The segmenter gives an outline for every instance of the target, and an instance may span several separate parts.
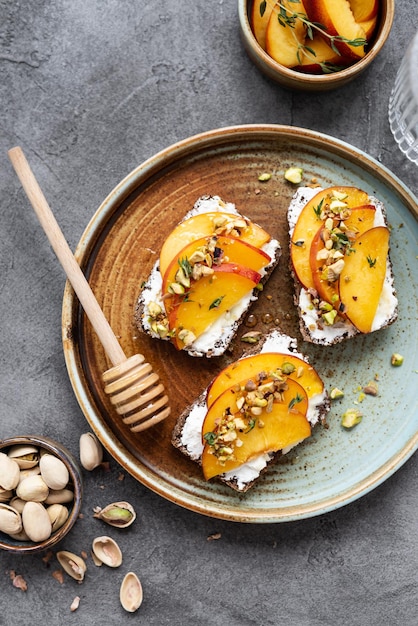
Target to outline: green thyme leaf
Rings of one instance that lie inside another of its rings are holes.
[[[210,309],[208,310],[220,308],[219,307],[222,301],[225,296],[221,296],[217,298],[210,304],[209,308]]]
[[[213,446],[215,443],[216,439],[216,435],[213,431],[205,433],[203,437],[208,444],[209,446]]]
[[[260,15],[262,18],[264,14],[266,9],[267,4],[266,0],[264,0],[260,3],[259,7]]]
[[[368,255],[367,258],[368,263],[370,268],[371,268],[375,267],[377,259],[376,258],[372,259],[370,255]]]
[[[298,394],[293,398],[291,399],[288,405],[288,409],[290,410],[297,404],[301,402],[302,402],[303,398],[300,394]]]

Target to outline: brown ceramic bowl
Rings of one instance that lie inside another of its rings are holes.
[[[244,45],[249,56],[258,68],[271,79],[288,88],[296,90],[315,91],[324,91],[341,87],[348,83],[355,78],[369,66],[380,52],[388,37],[391,29],[394,17],[394,0],[380,0],[380,4],[376,30],[367,52],[363,58],[347,68],[331,73],[317,75],[305,73],[288,68],[280,64],[267,54],[257,41],[252,31],[250,23],[251,9],[254,1],[258,2],[260,0],[238,0],[238,9],[241,34]]]
[[[26,444],[33,445],[48,452],[63,461],[67,468],[69,473],[69,479],[68,488],[74,492],[74,497],[72,502],[65,505],[69,510],[69,514],[66,522],[47,539],[38,543],[16,539],[0,531],[0,549],[19,554],[25,554],[41,552],[51,548],[63,539],[69,532],[75,523],[80,512],[82,500],[82,483],[81,472],[78,463],[70,452],[62,445],[48,438],[34,435],[28,435],[0,440],[0,452],[6,452],[12,446]]]

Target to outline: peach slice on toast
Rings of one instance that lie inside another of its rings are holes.
[[[217,268],[213,274],[203,277],[193,283],[189,291],[183,296],[173,296],[173,301],[170,308],[169,317],[169,329],[174,332],[173,342],[177,349],[182,349],[190,342],[197,338],[204,332],[222,315],[230,311],[241,299],[250,294],[261,280],[261,275],[250,268],[234,263],[224,263]]]
[[[252,417],[248,417],[238,407],[236,390],[229,388],[221,394],[209,409],[203,422],[202,435],[204,446],[202,457],[202,468],[206,480],[239,467],[254,457],[267,452],[274,452],[299,443],[311,435],[311,427],[306,415],[308,404],[306,391],[296,381],[288,379],[287,388],[281,395],[281,401],[273,403],[269,412],[263,409]]]
[[[159,266],[161,275],[164,276],[169,264],[187,244],[194,240],[215,234],[226,234],[230,236],[232,232],[241,240],[247,242],[256,247],[260,248],[271,239],[271,236],[261,227],[253,222],[233,213],[214,211],[194,215],[178,224],[171,232],[165,240],[160,253]]]
[[[218,259],[221,263],[223,259],[230,263],[237,263],[240,265],[248,267],[258,272],[271,262],[271,258],[267,253],[256,247],[248,243],[236,238],[224,236],[218,236],[214,244]],[[183,263],[192,263],[193,259],[200,259],[202,263],[206,255],[204,251],[207,248],[210,237],[206,237],[192,241],[187,245],[179,252],[178,252],[169,265],[163,276],[162,289],[162,295],[169,293],[169,288],[172,283],[176,282],[176,277]],[[220,266],[212,265],[213,269]],[[184,276],[185,279],[190,277]]]
[[[340,298],[347,316],[357,329],[363,333],[371,332],[382,291],[386,273],[389,248],[389,229],[384,226],[377,226],[366,231],[354,241],[352,253],[346,257],[345,265],[340,276],[339,285]]]
[[[335,192],[341,196],[345,196],[344,203],[350,208],[366,204],[368,200],[368,194],[360,189],[353,187],[338,186],[321,190],[304,206],[298,218],[292,233],[290,255],[293,268],[296,275],[303,287],[315,289],[310,262],[310,248],[313,240],[321,224],[321,212],[323,207],[327,202],[331,202]]]
[[[304,388],[307,393],[308,398],[323,392],[324,385],[318,374],[310,364],[294,355],[278,353],[270,353],[266,352],[243,358],[229,365],[220,372],[210,385],[208,389],[206,403],[209,408],[225,390],[237,384],[241,384],[255,377],[262,371],[267,373],[276,372],[284,372],[286,377],[294,379]]]

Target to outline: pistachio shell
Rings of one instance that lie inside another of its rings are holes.
[[[73,578],[78,581],[83,581],[87,567],[85,561],[79,556],[68,551],[61,551],[57,552],[56,556],[61,566],[67,574]]]
[[[20,470],[19,466],[15,460],[11,459],[4,453],[0,451],[0,487],[7,490],[15,489],[19,481]]]
[[[18,533],[9,533],[9,536],[18,541],[30,541],[30,539],[25,531],[23,529]]]
[[[8,534],[17,533],[22,530],[22,519],[20,513],[12,507],[4,503],[0,503],[0,531],[4,532]]]
[[[136,518],[136,513],[133,507],[127,502],[121,501],[123,502],[115,502],[108,505],[102,509],[98,510],[94,513],[93,517],[100,519],[107,523],[108,525],[120,528],[125,528],[131,525]]]
[[[41,502],[30,501],[25,504],[22,514],[23,529],[31,540],[35,542],[40,542],[49,538],[52,532],[52,527],[50,519],[46,509]]]
[[[38,464],[39,460],[39,451],[37,447],[32,445],[19,444],[11,447],[8,451],[8,456],[16,461],[21,469],[27,469],[33,467]]]
[[[74,498],[74,494],[72,490],[65,488],[66,489],[54,490],[49,490],[49,493],[45,501],[47,505],[56,503],[63,504],[72,502]]]
[[[2,502],[7,503],[13,496],[13,490],[8,489],[4,489],[0,487],[0,502]]]
[[[44,454],[40,460],[39,465],[42,477],[50,489],[59,490],[65,488],[69,481],[69,472],[64,462],[60,459],[51,454]]]
[[[53,504],[47,507],[47,512],[51,521],[52,527],[52,532],[54,532],[60,528],[64,524],[68,518],[69,514],[69,510],[64,505],[56,503],[58,504]]]
[[[23,511],[24,506],[26,503],[26,501],[21,499],[16,496],[10,500],[9,505],[19,512],[20,513],[24,512]]]
[[[20,498],[26,501],[40,502],[45,501],[49,493],[49,489],[41,475],[36,475],[25,478],[22,482],[18,484],[16,491],[16,495]]]
[[[120,591],[120,602],[123,608],[128,612],[134,612],[141,606],[143,599],[143,592],[140,580],[134,572],[128,572],[125,576],[121,584]]]
[[[40,470],[39,465],[35,466],[27,469],[21,469],[20,473],[19,482],[19,483],[23,481],[24,479],[29,477],[30,476],[40,475]]]
[[[103,457],[103,449],[99,441],[93,433],[85,433],[80,436],[79,446],[80,452],[80,460],[81,464],[86,470],[91,471],[101,464]]]
[[[122,553],[116,541],[107,536],[102,536],[94,538],[92,545],[92,550],[96,557],[102,561],[107,566],[115,568],[120,566],[122,562]]]

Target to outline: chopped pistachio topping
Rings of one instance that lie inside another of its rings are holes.
[[[394,353],[391,357],[391,365],[397,367],[401,366],[403,364],[404,358],[403,356],[398,353]]]
[[[234,449],[242,446],[246,434],[256,427],[261,428],[265,427],[265,416],[272,412],[274,403],[283,403],[284,399],[283,393],[287,388],[286,375],[284,370],[294,366],[289,363],[283,363],[282,367],[270,372],[262,371],[241,385],[237,384],[233,389],[236,396],[233,406],[228,407],[220,417],[216,419],[214,429],[204,435],[204,440],[210,448],[210,452],[215,455],[222,465],[229,460],[234,460]],[[288,404],[289,412],[302,401],[303,397],[297,394]]]
[[[352,428],[361,422],[363,415],[358,409],[352,408],[349,409],[342,415],[341,424],[344,428],[348,429]]]
[[[334,387],[330,392],[330,397],[333,401],[334,400],[340,399],[344,397],[344,392],[338,388]]]
[[[294,167],[290,167],[285,171],[284,176],[284,178],[288,181],[294,184],[298,184],[301,183],[303,174],[303,170],[302,168],[293,166]]]

